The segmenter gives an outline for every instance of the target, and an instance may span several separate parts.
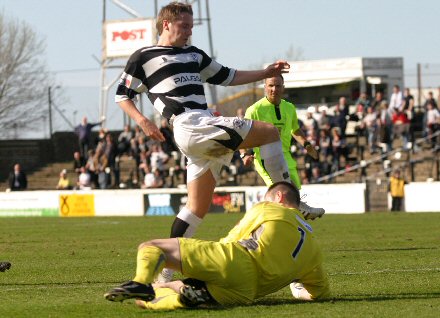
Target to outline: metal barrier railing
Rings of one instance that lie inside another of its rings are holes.
[[[379,161],[384,161],[384,159],[397,153],[408,152],[413,152],[415,147],[431,139],[435,138],[440,135],[440,130],[429,136],[421,138],[414,141],[414,144],[412,144],[406,149],[399,147],[390,151],[383,153],[372,158],[368,160],[362,160],[351,166],[347,168],[339,170],[327,175],[321,177],[317,179],[317,183],[319,183],[330,180],[338,176],[344,175],[344,174],[361,169],[366,169],[370,165],[375,163]],[[383,168],[385,169],[381,171],[373,176],[366,177],[365,180],[370,180],[375,178],[379,175],[388,173],[393,169],[389,166]],[[400,168],[406,168],[410,163],[406,162],[398,167]],[[434,153],[440,151],[440,145],[437,145],[433,150]]]

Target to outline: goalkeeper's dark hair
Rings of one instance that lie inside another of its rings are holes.
[[[293,205],[299,206],[300,200],[300,196],[299,191],[296,186],[291,183],[283,181],[272,184],[272,185],[268,188],[266,195],[274,196],[272,195],[274,195],[276,191],[281,191],[285,194],[286,203],[291,204],[295,204]]]

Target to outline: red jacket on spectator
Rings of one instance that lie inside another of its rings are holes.
[[[393,112],[392,119],[393,124],[409,124],[410,122],[405,112],[398,111],[394,113]]]

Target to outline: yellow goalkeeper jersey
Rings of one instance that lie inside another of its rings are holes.
[[[297,209],[287,208],[277,203],[263,202],[256,205],[246,213],[242,220],[232,229],[226,237],[221,239],[220,243],[238,242],[247,249],[256,267],[257,277],[255,277],[257,284],[255,299],[279,290],[295,280],[302,282],[314,298],[328,296],[329,288],[327,278],[322,269],[322,258],[320,249],[313,235],[313,229],[304,219],[301,213]]]

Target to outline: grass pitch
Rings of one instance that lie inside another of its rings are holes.
[[[172,221],[172,217],[80,218],[0,218],[0,260],[9,260],[13,267],[8,271],[0,274],[0,317],[235,317],[431,317],[440,317],[440,213],[377,213],[358,215],[328,215],[311,223],[321,244],[334,298],[326,302],[308,303],[293,301],[288,288],[266,297],[249,306],[210,310],[203,309],[183,310],[172,312],[149,312],[134,307],[134,301],[112,303],[104,300],[103,295],[107,290],[133,277],[135,269],[136,249],[140,242],[150,239],[168,236]],[[196,237],[216,240],[224,235],[237,222],[241,215],[235,214],[212,214],[207,216]]]

